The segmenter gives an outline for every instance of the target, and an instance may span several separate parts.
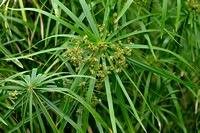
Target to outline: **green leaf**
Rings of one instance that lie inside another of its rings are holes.
[[[79,102],[84,105],[84,107],[88,109],[91,114],[92,114],[94,118],[100,122],[104,128],[106,128],[109,132],[110,130],[107,125],[102,119],[100,115],[95,111],[96,110],[92,108],[91,105],[90,105],[81,97],[72,91],[68,89],[59,87],[55,87],[57,88],[35,88],[38,90],[45,90],[49,92],[49,91],[54,92],[58,92],[64,94],[64,95],[69,96],[75,99]],[[68,94],[69,92],[71,94]],[[68,93],[66,93],[67,91]]]
[[[40,99],[38,95],[33,91],[34,95],[37,99],[38,103],[40,107],[40,108],[45,116],[51,127],[54,132],[54,133],[58,133],[59,132],[54,122],[49,114],[47,110]]]
[[[145,30],[137,31],[125,34],[126,35],[122,35],[113,39],[109,40],[112,42],[114,42],[122,39],[127,38],[130,36],[131,36],[144,33],[153,32],[160,31],[156,29],[148,29],[150,30]]]
[[[18,99],[12,107],[15,109],[11,110],[8,110],[4,115],[2,118],[5,120],[9,117],[12,113],[13,112],[20,106],[21,106],[22,100],[26,100],[26,95],[24,95]]]
[[[40,111],[37,104],[36,105],[37,101],[37,100],[34,96],[33,98],[35,105],[35,107],[38,119],[40,126],[40,127],[42,131],[42,133],[46,133],[46,129],[45,128],[44,123],[41,116]]]
[[[148,43],[149,48],[154,58],[157,60],[157,59],[152,47],[153,47],[149,36],[148,34],[144,34],[144,36]],[[142,30],[146,30],[146,28],[143,22],[140,22],[140,24],[142,28]]]
[[[176,32],[178,30],[178,26],[180,17],[181,9],[181,0],[177,0],[177,11],[176,22],[175,26],[176,28]]]
[[[127,0],[127,1],[122,9],[117,17],[116,22],[120,21],[119,20],[124,14],[128,9],[131,4],[132,4],[133,0]]]
[[[85,35],[85,33],[76,27],[68,23],[62,19],[55,16],[50,13],[49,13],[45,11],[33,8],[23,8],[19,9],[7,8],[11,10],[18,11],[24,10],[27,11],[25,10],[29,11],[33,11],[38,12],[47,16],[59,22],[65,26],[73,30],[81,35]]]
[[[105,40],[107,41],[111,40],[113,37],[123,29],[127,27],[127,26],[136,22],[142,19],[153,16],[158,15],[160,14],[150,14],[148,15],[140,16],[129,21],[123,24],[115,31]]]
[[[94,38],[95,39],[99,39],[93,34],[92,33],[88,28],[87,28],[85,24],[81,22],[81,20],[74,15],[66,6],[59,1],[58,0],[54,0],[56,4],[57,3],[59,7],[60,5],[60,7],[65,13],[69,15],[69,18],[70,16],[72,20],[73,19],[76,25],[82,28],[89,36],[90,37]]]
[[[61,116],[74,127],[74,128],[82,133],[83,133],[83,130],[71,119],[66,115],[62,114],[64,113],[50,101],[42,95],[40,94],[37,95],[40,97],[44,102],[45,100],[45,103],[49,105],[51,109],[52,108],[56,113],[57,111],[57,114]]]
[[[21,68],[23,68],[23,66],[19,60],[17,59],[12,59],[13,55],[8,51],[10,50],[8,50],[3,46],[4,45],[0,43],[0,51],[7,57],[9,58],[6,58],[12,61],[18,66]]]
[[[88,88],[86,100],[89,105],[91,102],[92,97],[95,84],[95,79],[90,79],[89,88]],[[88,124],[89,115],[89,111],[87,110],[84,111],[83,124],[84,122],[83,127],[83,131],[86,132]]]
[[[174,52],[170,50],[158,47],[155,46],[151,47],[155,50],[157,50],[172,54],[174,56],[187,65],[197,73],[199,73],[189,64],[191,63],[187,63],[189,62],[183,58],[183,57],[178,54],[177,54]],[[150,48],[145,45],[135,44],[131,45],[133,44],[126,44],[128,45],[124,44],[124,46],[127,46],[134,49],[148,49]]]
[[[13,107],[6,104],[7,103],[0,102],[0,106],[1,104],[2,106],[7,108],[11,110],[15,109]]]
[[[12,127],[8,132],[8,133],[12,133],[17,130],[20,131],[18,129],[23,126],[24,126],[24,124],[28,123],[30,120],[29,116],[25,118],[24,121],[22,121],[17,124],[14,124],[16,125]],[[37,111],[36,113],[35,111],[32,116],[34,116],[31,118],[36,118],[38,114],[37,115]],[[54,102],[55,105],[59,104],[60,100],[59,102],[58,100]],[[34,102],[35,100],[37,104],[37,98],[36,100],[35,96],[33,96]],[[48,110],[51,108],[48,106],[46,106],[46,109]],[[38,113],[41,115],[42,111],[41,110],[37,110],[40,111]],[[45,131],[41,133],[43,133],[47,132],[46,131],[45,127],[44,130]],[[36,103],[35,105],[37,105]],[[49,132],[49,129],[48,130]]]
[[[128,94],[119,76],[115,73],[116,78],[122,90],[130,105],[132,110],[133,110],[133,112],[135,116],[135,117],[140,124],[144,131],[147,132],[146,129],[143,124],[138,114],[136,109],[131,100],[131,99]]]
[[[192,83],[188,82],[186,82],[182,80],[179,78],[178,78],[174,75],[168,71],[162,70],[164,69],[156,68],[152,67],[137,60],[127,57],[127,59],[130,63],[138,66],[143,69],[153,72],[162,76],[168,78],[172,79],[178,82],[187,86],[189,86],[195,88],[200,88],[200,87]]]
[[[89,8],[86,2],[84,1],[86,0],[79,0],[79,1],[81,5],[85,15],[87,19],[94,34],[99,38],[99,33],[97,28],[93,17],[95,16],[92,16]]]
[[[117,131],[115,119],[113,103],[111,92],[110,84],[108,75],[105,74],[105,69],[103,69],[104,73],[104,78],[106,91],[107,99],[108,103],[109,111],[110,118],[113,130],[114,133],[117,133]],[[103,63],[105,63],[106,65],[105,59],[103,59]]]
[[[4,121],[2,117],[0,117],[0,122],[1,122],[7,126],[8,124]]]
[[[163,0],[162,14],[161,27],[161,37],[162,39],[164,28],[165,28],[165,24],[167,12],[167,8],[168,4],[167,6],[168,0]]]
[[[21,59],[28,58],[32,56],[39,55],[39,54],[48,53],[54,51],[66,49],[63,47],[55,47],[57,48],[53,48],[40,51],[30,54],[25,55],[23,56],[15,57],[7,59],[4,60],[10,60]]]
[[[119,87],[117,85],[116,90],[116,94],[117,98],[120,102],[120,106],[122,113],[124,117],[124,119],[128,127],[130,133],[135,133],[135,130],[132,124],[132,122],[129,115],[126,106],[125,108],[125,104],[126,104],[123,96],[121,91]]]
[[[184,133],[188,133],[187,132],[184,122],[183,117],[181,111],[180,105],[179,104],[177,99],[176,101],[177,98],[175,94],[173,93],[172,92],[171,97],[175,99],[173,100],[175,107],[177,111],[178,116],[180,121],[181,126],[183,129]],[[173,89],[169,83],[167,86],[168,91],[171,93],[173,90]]]
[[[120,129],[122,133],[126,133],[125,132],[122,126],[119,122],[115,116],[115,120],[117,125]],[[109,109],[101,102],[99,102],[100,106],[104,107],[103,108],[103,109],[107,110],[105,111],[109,113]],[[133,131],[133,133],[134,133],[134,132]]]
[[[33,118],[32,120],[33,115],[32,117],[33,112],[31,111],[33,111],[32,108],[32,101],[33,97],[32,92],[30,92],[29,99],[29,111],[30,125],[31,133],[33,133],[34,129],[33,131]]]
[[[146,109],[146,105],[145,107],[148,96],[150,88],[149,89],[151,80],[152,73],[150,71],[148,74],[146,83],[144,91],[144,99],[147,99],[145,100],[144,101],[142,105],[142,112],[141,110],[143,117]]]

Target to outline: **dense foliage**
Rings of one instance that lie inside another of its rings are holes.
[[[78,132],[76,133],[117,132],[129,133],[140,132],[196,132],[200,130],[199,119],[200,85],[199,87],[200,59],[200,2],[197,0],[24,0],[0,0],[0,132],[32,132],[42,133],[49,132]]]

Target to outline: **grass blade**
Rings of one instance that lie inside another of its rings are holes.
[[[40,106],[40,108],[45,116],[51,127],[54,132],[54,133],[58,133],[59,132],[55,124],[52,119],[47,110],[40,99],[38,95],[32,90],[34,94],[34,95],[37,99],[38,103]]]
[[[88,109],[91,114],[92,114],[96,121],[97,119],[106,130],[110,131],[110,129],[107,125],[102,119],[100,115],[90,106],[92,105],[90,105],[81,97],[69,89],[57,87],[58,88],[35,88],[38,90],[48,90],[49,93],[49,91],[53,92],[57,92],[61,93],[65,95],[73,98],[79,102],[84,105],[84,107]],[[69,92],[71,94],[68,94]],[[67,91],[68,93],[66,93]]]
[[[173,92],[172,94],[173,88],[171,87],[172,86],[168,84],[167,87],[168,90],[171,94],[172,92],[171,97],[175,100],[173,100],[175,107],[177,111],[178,116],[180,121],[181,126],[183,129],[184,133],[188,133],[187,132],[184,122],[183,117],[182,115],[180,106],[177,100],[177,98],[175,94]]]
[[[32,117],[33,119],[32,113],[33,115],[32,110],[32,97],[33,99],[32,93],[30,93],[29,98],[29,111],[30,125],[31,133],[33,133],[33,120]]]
[[[89,8],[86,2],[84,1],[86,0],[79,0],[79,1],[81,5],[85,15],[87,19],[94,34],[99,38],[99,33],[94,20],[93,17],[95,16],[92,16]]]
[[[135,117],[142,127],[145,132],[147,132],[146,129],[143,124],[139,116],[135,107],[132,102],[132,101],[127,92],[119,76],[115,73],[116,78],[121,88],[129,103],[131,107],[131,109],[132,109],[135,116]]]
[[[125,101],[121,91],[119,87],[117,85],[116,90],[116,94],[117,98],[120,102],[120,105],[122,113],[124,117],[124,119],[128,127],[130,133],[135,133],[135,130],[130,119],[127,109],[124,107],[125,103]]]
[[[120,21],[119,20],[124,14],[128,9],[131,4],[132,4],[133,0],[127,0],[127,1],[122,9],[117,17],[116,22]]]
[[[168,4],[167,6],[168,0],[163,0],[162,14],[161,27],[161,38],[162,38],[165,26],[166,17],[167,13],[167,8]]]
[[[200,86],[198,86],[192,83],[188,82],[186,82],[182,80],[179,78],[178,78],[174,75],[168,71],[165,71],[161,69],[152,67],[148,65],[134,59],[127,57],[128,61],[132,64],[134,64],[144,69],[155,73],[165,77],[168,78],[172,79],[178,82],[187,86],[189,86],[195,88],[200,88]]]
[[[152,46],[153,48],[149,35],[148,34],[144,34],[144,36],[148,43],[149,48],[154,58],[157,59],[154,52]],[[142,28],[142,30],[146,30],[145,26],[143,22],[140,22],[140,24]]]
[[[114,133],[117,133],[117,131],[115,119],[113,103],[112,98],[110,84],[109,80],[108,75],[105,75],[104,79],[105,83],[106,92],[108,104],[109,111],[110,117],[111,122],[113,130]],[[105,59],[103,59],[103,61],[105,64],[106,65]],[[103,70],[104,72],[105,74],[105,70]]]
[[[122,39],[127,38],[130,36],[131,36],[144,33],[153,32],[160,31],[156,29],[150,29],[148,30],[143,30],[134,32],[128,33],[124,35],[122,35],[111,40],[110,41],[112,42],[117,41]]]
[[[119,128],[120,128],[122,133],[125,133],[124,129],[123,129],[121,124],[120,123],[117,119],[116,117],[115,119],[116,123]],[[100,106],[102,106],[106,111],[107,112],[109,113],[109,110],[103,103],[99,102]],[[133,133],[135,132],[130,132]]]
[[[91,102],[92,97],[95,84],[95,79],[91,79],[90,82],[87,94],[87,96],[86,100],[89,105]],[[83,124],[84,122],[83,127],[83,131],[86,132],[88,124],[89,112],[90,111],[86,110],[84,111]]]
[[[85,33],[76,27],[72,25],[69,23],[68,23],[62,19],[55,16],[50,13],[47,12],[39,9],[31,8],[27,8],[17,9],[9,8],[10,10],[19,11],[23,10],[28,11],[33,11],[38,12],[47,16],[59,22],[65,26],[73,30],[81,35],[85,35]]]
[[[29,57],[41,54],[50,52],[60,50],[66,49],[63,47],[55,47],[57,48],[53,48],[40,51],[30,54],[25,55],[23,56],[15,57],[7,59],[4,60],[13,60],[18,59],[29,58]]]
[[[10,50],[7,50],[0,42],[0,50],[6,57],[11,58],[9,59],[15,63],[15,64],[21,68],[23,68],[23,66],[19,60],[17,59],[12,59],[13,56],[12,55],[9,51]]]
[[[33,98],[35,105],[35,107],[38,119],[42,133],[46,133],[45,127],[41,116],[40,111],[37,104],[36,105],[37,101],[37,100],[34,96]]]
[[[41,94],[38,94],[39,97],[44,101],[45,101],[46,104],[50,106],[50,108],[51,108],[61,116],[67,121],[76,129],[82,133],[83,133],[83,130],[78,126],[80,125],[78,125],[71,119],[66,115],[62,114],[64,113],[50,101]]]
[[[172,54],[174,56],[181,61],[187,65],[189,66],[187,67],[189,67],[194,71],[197,73],[198,73],[190,64],[188,61],[178,54],[177,54],[174,52],[170,50],[159,47],[153,46],[153,49],[156,50],[162,51],[168,53]],[[131,45],[133,44],[127,44],[129,45],[124,45],[134,49],[139,49],[137,48],[142,49],[148,49],[150,48],[144,45],[137,44]]]
[[[146,83],[144,93],[144,98],[147,99],[148,97],[148,95],[150,84],[152,74],[150,71],[149,74],[148,74]],[[146,106],[146,104],[145,100],[142,105],[142,112],[141,110],[143,117],[146,109],[145,104]]]
[[[177,12],[176,21],[175,28],[176,26],[176,31],[177,31],[180,17],[181,9],[181,0],[177,0]]]
[[[75,16],[68,8],[59,1],[58,0],[54,0],[58,5],[58,7],[59,5],[61,9],[73,19],[77,26],[81,27],[88,35],[89,36],[95,39],[99,39],[93,34],[92,33],[87,27],[86,27],[84,23],[82,23],[80,19]]]
[[[5,125],[9,125],[2,119],[4,118],[0,117],[0,122],[4,123]]]
[[[115,31],[105,40],[108,41],[113,38],[113,37],[123,29],[127,27],[129,25],[138,21],[142,19],[156,15],[160,15],[158,14],[148,14],[150,15],[146,15],[138,17],[127,22],[123,24]]]

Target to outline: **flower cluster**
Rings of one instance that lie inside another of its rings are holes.
[[[195,12],[200,13],[200,3],[196,0],[188,0],[186,3],[186,4],[188,7],[190,11],[197,11]]]
[[[67,47],[66,46],[67,54],[66,53],[65,57],[70,57],[70,61],[76,68],[77,66],[76,71],[79,71],[79,65],[82,65],[86,63],[90,63],[91,64],[89,68],[89,70],[92,75],[96,73],[98,77],[104,77],[104,74],[111,74],[111,70],[113,70],[115,69],[117,73],[120,72],[121,72],[120,66],[128,67],[125,56],[131,56],[132,50],[128,47],[122,47],[122,42],[120,41],[113,43],[110,44],[103,41],[101,41],[97,43],[93,43],[88,40],[87,41],[87,36],[85,36],[84,35],[83,40],[79,40],[75,39],[76,45],[71,49],[70,49]],[[112,65],[106,65],[101,61],[99,61],[104,59],[109,60],[112,62]],[[75,40],[73,39],[72,39],[73,41]],[[107,52],[110,51],[110,53]],[[103,71],[104,69],[105,71],[105,72]]]
[[[105,24],[100,25],[99,23],[97,26],[99,30],[101,38],[103,35],[103,29],[105,28]]]
[[[115,30],[119,29],[118,28],[118,24],[116,20],[117,16],[117,13],[114,13],[113,16],[114,29]]]
[[[102,102],[102,100],[97,98],[98,97],[94,94],[93,93],[90,105],[95,108],[97,105],[97,104]],[[84,107],[82,108],[78,108],[76,111],[76,115],[79,116],[77,115],[82,114],[85,108]],[[86,98],[83,99],[86,100]]]
[[[101,99],[98,99],[94,94],[91,101],[91,106],[94,107],[100,102],[101,102]]]
[[[112,74],[110,73],[114,70],[116,73],[120,73],[122,71],[121,67],[127,68],[128,66],[127,62],[126,61],[126,56],[131,56],[132,52],[131,48],[122,46],[122,42],[120,41],[112,43],[102,41],[96,42],[90,42],[88,39],[87,35],[85,35],[82,40],[76,39],[72,39],[71,42],[76,45],[70,49],[69,47],[66,47],[66,52],[65,57],[70,57],[70,61],[75,68],[76,72],[78,72],[79,71],[81,66],[85,64],[90,64],[88,71],[91,75],[97,74],[98,79],[95,87],[99,90],[103,87],[102,83],[104,80],[105,75]],[[107,61],[106,65],[103,60]],[[79,86],[84,86],[84,83]]]
[[[9,95],[15,98],[16,99],[17,99],[18,91],[16,89],[14,92],[10,92]]]
[[[79,71],[82,65],[89,64],[88,72],[92,75],[96,75],[98,80],[96,80],[96,85],[95,83],[97,89],[101,89],[103,85],[101,85],[104,80],[105,75],[108,75],[112,73],[112,71],[116,71],[114,72],[119,73],[122,71],[122,67],[127,68],[128,66],[127,62],[126,61],[126,56],[131,56],[132,52],[132,49],[128,47],[124,47],[121,40],[113,42],[106,42],[103,38],[99,41],[95,42],[90,40],[87,35],[81,37],[83,38],[81,39],[72,38],[70,43],[65,47],[66,49],[66,53],[64,56],[70,59],[70,63],[75,67],[76,72],[80,72]],[[100,25],[97,25],[98,29],[101,34],[100,36],[102,37],[105,26],[104,24]],[[117,23],[116,21],[117,13],[114,13],[113,16],[114,30],[117,30]],[[127,42],[132,43],[131,38],[127,38]],[[107,36],[110,36],[112,33],[112,31],[110,32],[107,31]],[[80,84],[81,88],[85,86],[85,84]]]

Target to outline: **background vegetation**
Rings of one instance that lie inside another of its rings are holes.
[[[18,0],[0,0],[0,132],[15,132],[19,133],[24,132],[78,132],[95,132],[121,132],[125,133],[144,132],[196,132],[200,129],[199,122],[199,99],[200,93],[199,88],[200,58],[200,2],[195,0],[101,0]]]

